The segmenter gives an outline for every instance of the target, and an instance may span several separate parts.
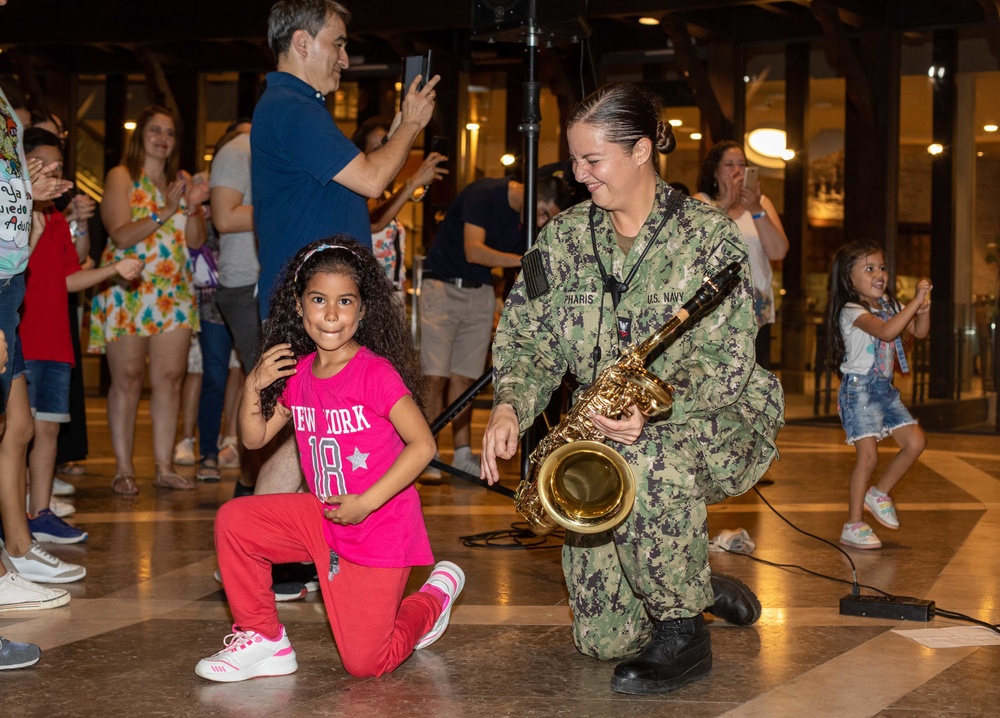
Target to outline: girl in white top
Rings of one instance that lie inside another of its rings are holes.
[[[903,308],[885,291],[888,278],[881,249],[870,242],[854,242],[839,248],[832,265],[827,319],[831,364],[837,365],[841,380],[837,407],[847,436],[847,443],[856,449],[857,461],[851,477],[848,522],[844,524],[840,543],[860,549],[879,549],[882,543],[863,519],[863,511],[867,511],[886,528],[897,529],[899,525],[892,499],[888,495],[921,454],[926,444],[925,435],[902,403],[897,389],[892,385],[894,360],[898,359],[903,372],[908,370],[900,336],[904,331],[920,339],[929,334],[930,282],[924,278],[917,284],[915,297]],[[869,485],[878,461],[877,442],[890,434],[902,447],[874,487]]]
[[[742,147],[735,142],[725,141],[717,144],[710,150],[703,163],[698,182],[695,198],[719,208],[735,221],[748,247],[754,291],[754,307],[758,325],[757,350],[757,363],[766,368],[770,368],[770,325],[775,322],[772,262],[783,259],[790,246],[778,214],[772,202],[762,194],[759,182],[755,182],[749,187],[744,186],[747,163]]]

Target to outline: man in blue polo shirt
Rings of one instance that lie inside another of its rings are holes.
[[[301,248],[315,240],[344,232],[371,246],[370,222],[366,199],[380,197],[405,162],[413,142],[432,116],[437,75],[418,92],[413,85],[406,94],[384,146],[369,154],[362,153],[335,125],[324,98],[339,88],[342,71],[348,67],[346,27],[352,17],[346,7],[332,0],[283,0],[273,5],[268,22],[268,42],[277,59],[277,71],[266,75],[267,87],[254,112],[251,136],[254,225],[258,236],[261,273],[258,282],[258,302],[262,319],[268,315],[271,294],[284,264]]]
[[[518,268],[525,248],[525,236],[522,226],[525,185],[505,178],[482,178],[465,187],[449,207],[425,260],[419,302],[421,335],[420,354],[427,384],[426,409],[432,419],[441,413],[446,384],[448,405],[463,394],[484,371],[492,334],[495,305],[491,268]],[[555,177],[539,179],[537,190],[537,224],[540,229],[553,215],[570,204],[571,192],[565,181]],[[452,421],[455,451],[452,466],[479,476],[479,458],[471,453],[470,440],[471,410],[466,409]],[[431,466],[422,473],[421,482],[432,483],[440,480],[440,472]]]

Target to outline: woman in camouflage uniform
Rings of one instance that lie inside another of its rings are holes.
[[[628,693],[663,693],[708,675],[711,669],[711,641],[701,614],[704,609],[741,624],[751,623],[760,615],[755,596],[738,581],[715,582],[708,564],[707,505],[746,491],[759,479],[776,455],[774,440],[783,418],[783,394],[775,377],[754,364],[756,331],[747,249],[734,222],[714,208],[678,194],[657,176],[658,152],[671,152],[676,141],[669,125],[660,120],[660,102],[635,85],[620,83],[601,88],[575,107],[568,124],[568,140],[576,180],[586,185],[593,199],[553,217],[523,262],[524,269],[507,300],[493,346],[495,405],[484,437],[483,475],[491,484],[499,479],[496,459],[513,457],[519,434],[530,426],[568,370],[584,389],[627,343],[644,341],[692,296],[705,279],[735,260],[742,268],[740,284],[650,363],[649,370],[674,386],[674,405],[667,417],[648,423],[634,405],[621,417],[591,416],[591,420],[633,469],[637,485],[634,509],[618,527],[595,535],[567,532],[562,561],[573,613],[573,635],[580,652],[603,660],[628,658],[616,666],[611,689]]]

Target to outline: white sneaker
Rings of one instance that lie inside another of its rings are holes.
[[[217,446],[219,450],[218,455],[218,465],[220,469],[233,469],[240,468],[240,457],[237,437],[233,436],[219,439]]]
[[[75,513],[76,509],[74,505],[53,496],[50,500],[49,510],[59,518],[64,518]],[[30,493],[26,497],[26,509],[30,514]]]
[[[75,486],[57,477],[53,477],[52,494],[54,496],[71,496],[75,494],[76,490]]]
[[[173,463],[180,466],[192,466],[196,463],[196,459],[194,451],[195,441],[195,437],[189,437],[181,440],[175,447],[173,454]]]
[[[64,518],[75,513],[76,509],[74,505],[66,501],[53,497],[50,501],[49,509],[59,518]]]
[[[37,610],[53,608],[64,605],[70,601],[71,597],[69,593],[63,589],[52,589],[38,585],[24,578],[14,571],[9,570],[6,574],[0,577],[0,612],[22,610]]]
[[[21,557],[15,557],[4,550],[0,556],[8,570],[13,570],[20,574],[23,578],[41,583],[68,583],[82,580],[86,575],[86,569],[82,566],[62,561],[42,548],[37,541],[33,541],[25,555]]]
[[[481,464],[479,456],[467,451],[465,452],[456,452],[452,464],[455,468],[472,475],[478,478],[480,476]]]
[[[451,562],[443,561],[436,564],[424,586],[433,586],[447,595],[448,600],[438,619],[432,627],[415,645],[415,649],[422,649],[437,641],[448,627],[452,608],[456,599],[464,587],[465,581],[465,575],[461,568]]]
[[[281,627],[281,634],[277,640],[271,641],[253,631],[239,631],[234,624],[232,634],[228,635],[224,641],[225,649],[198,662],[194,671],[199,677],[218,682],[236,682],[263,676],[277,676],[291,674],[297,670],[297,662],[295,652],[291,645],[284,627]]]
[[[840,543],[854,548],[870,550],[873,549],[880,549],[882,544],[869,525],[864,522],[853,523],[845,523],[843,529],[840,539]]]

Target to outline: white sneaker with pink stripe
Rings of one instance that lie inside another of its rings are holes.
[[[255,631],[239,631],[234,624],[232,634],[228,635],[224,641],[225,649],[198,662],[195,671],[198,676],[210,680],[220,682],[237,682],[257,677],[286,675],[297,671],[296,656],[283,625],[279,638],[273,641],[265,638]]]
[[[464,587],[465,581],[465,575],[461,568],[452,562],[444,561],[436,563],[430,576],[424,585],[436,588],[446,595],[448,599],[439,617],[430,630],[415,644],[415,649],[422,649],[436,642],[448,627],[452,608],[456,599]]]

